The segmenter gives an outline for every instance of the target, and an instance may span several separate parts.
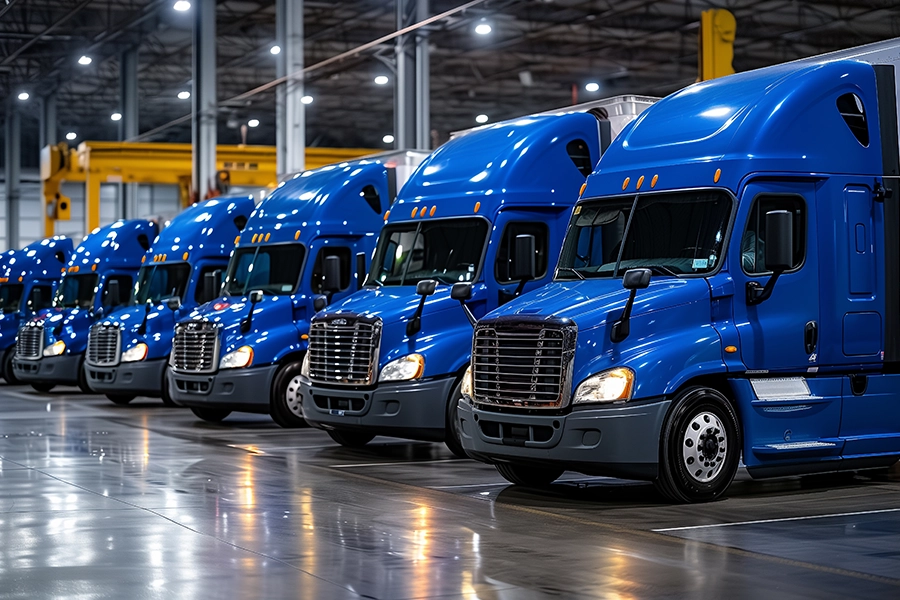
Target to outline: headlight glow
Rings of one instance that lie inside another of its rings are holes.
[[[123,352],[121,358],[121,362],[132,362],[144,360],[146,358],[148,351],[148,346],[144,343],[140,343]]]
[[[253,356],[253,349],[249,346],[243,346],[224,356],[220,362],[220,369],[240,368],[248,366],[252,364]]]
[[[461,386],[461,392],[464,397],[473,398],[473,380],[471,364],[466,370],[462,379]]]
[[[44,348],[42,355],[47,357],[52,356],[56,356],[61,355],[65,351],[66,345],[64,341],[60,340],[49,346]]]
[[[424,356],[417,354],[410,354],[389,362],[382,370],[379,379],[381,381],[406,381],[419,378],[423,374],[425,360]]]
[[[588,403],[600,403],[623,402],[630,400],[633,391],[634,381],[634,372],[628,368],[620,367],[596,374],[584,380],[577,388],[573,400],[573,404]]]
[[[304,356],[303,360],[301,364],[301,370],[300,375],[307,378],[309,377],[309,353],[307,352]]]

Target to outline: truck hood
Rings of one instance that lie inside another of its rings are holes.
[[[295,317],[294,308],[295,297],[286,295],[279,296],[266,296],[254,307],[251,329],[245,333],[241,332],[241,323],[248,315],[251,305],[248,297],[222,297],[195,308],[187,317],[178,322],[203,319],[220,324],[222,328],[222,341],[221,352],[222,356],[243,345],[255,346],[268,338],[271,330],[287,325],[294,326]],[[305,297],[299,296],[295,300],[305,307]],[[305,319],[300,319],[297,324],[306,329]]]
[[[518,316],[527,317],[567,318],[575,322],[580,332],[605,326],[608,319],[617,319],[621,314],[630,292],[622,288],[621,279],[589,279],[582,281],[556,281],[512,301],[488,314],[486,318]],[[632,312],[633,319],[650,313],[709,298],[709,286],[703,278],[683,278],[661,277],[653,280],[647,289],[638,290]]]
[[[421,297],[415,293],[415,286],[390,286],[392,287],[366,288],[325,309],[325,314],[335,314],[348,313],[381,318],[385,328],[398,323],[405,323],[413,316]],[[450,286],[438,285],[434,294],[426,299],[422,315],[423,331],[430,316],[454,310],[461,322],[468,323],[458,301],[450,299]],[[441,317],[444,327],[449,325]]]
[[[157,355],[163,356],[168,354],[174,331],[173,331],[175,320],[174,313],[164,304],[152,305],[147,315],[146,330],[142,336],[138,331],[143,321],[146,310],[145,306],[135,306],[119,309],[103,318],[101,322],[119,327],[122,331],[122,350],[127,349],[140,342],[151,342],[155,344],[150,353],[150,358],[157,358]],[[164,346],[162,354],[153,351],[159,349],[154,346],[159,345]]]
[[[45,331],[45,344],[49,345],[59,340],[66,341],[66,354],[79,353],[84,352],[87,344],[88,330],[94,321],[91,316],[89,310],[77,308],[49,308],[41,311],[29,321],[42,323]]]

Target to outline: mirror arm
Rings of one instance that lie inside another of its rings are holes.
[[[460,300],[460,305],[466,316],[471,326],[475,326],[477,320],[467,305],[464,300]]]
[[[768,300],[771,296],[778,279],[783,272],[783,268],[772,273],[764,288],[758,282],[754,281],[747,282],[746,287],[746,300],[748,305],[756,305]]]
[[[148,317],[150,311],[151,303],[148,301],[145,305],[145,313],[142,320],[141,324],[137,330],[137,333],[142,336],[146,334],[146,329]]]
[[[246,333],[250,331],[252,324],[252,319],[253,313],[255,309],[255,302],[251,301],[251,305],[250,309],[246,318],[242,320],[240,326],[240,330],[242,333]]]
[[[514,292],[513,297],[517,297],[521,295],[527,282],[531,281],[533,279],[529,277],[523,277],[519,282]]]
[[[637,290],[632,288],[622,314],[618,320],[612,326],[610,332],[610,340],[614,343],[618,343],[625,340],[630,335],[630,318]]]
[[[424,307],[426,295],[420,296],[420,301],[413,316],[407,324],[406,333],[407,337],[411,337],[420,331],[421,327],[421,317]]]

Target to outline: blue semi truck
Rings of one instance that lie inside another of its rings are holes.
[[[52,306],[26,322],[19,330],[13,362],[13,371],[18,379],[39,391],[45,392],[60,384],[77,385],[84,393],[90,393],[83,367],[90,327],[105,313],[129,302],[141,261],[157,234],[157,224],[147,220],[121,220],[95,230],[85,237],[72,254],[52,301]]]
[[[726,492],[742,458],[752,478],[889,466],[900,458],[900,210],[895,41],[851,52],[777,66],[693,85],[655,104],[618,138],[599,163],[574,211],[552,284],[498,308],[476,324],[472,360],[458,412],[463,448],[474,458],[495,465],[502,476],[516,484],[537,486],[551,483],[565,471],[654,481],[663,495],[676,502],[711,501]]]
[[[655,99],[635,97],[618,97],[564,110],[506,121],[466,132],[434,151],[404,187],[380,235],[365,288],[312,319],[309,351],[301,375],[304,416],[311,425],[325,429],[335,442],[350,447],[363,446],[378,434],[445,443],[453,453],[464,456],[454,424],[462,376],[469,360],[473,316],[479,316],[529,290],[549,283],[572,207],[587,176],[611,138]],[[469,298],[455,298],[450,287],[462,281],[471,287]]]
[[[302,172],[283,182],[257,208],[248,221],[228,265],[220,297],[192,311],[177,323],[169,366],[169,393],[177,404],[190,407],[198,418],[217,423],[234,411],[270,414],[283,427],[303,426],[297,378],[307,346],[309,318],[328,303],[342,299],[360,287],[380,228],[403,177],[425,154],[400,151]]]
[[[10,250],[0,256],[0,336],[0,366],[4,380],[10,384],[20,383],[15,375],[12,363],[16,350],[15,343],[19,328],[36,313],[50,307],[58,283],[73,251],[73,243],[71,239],[59,236],[41,240],[18,250]]]
[[[142,260],[133,299],[127,306],[113,312],[93,325],[90,330],[85,363],[87,382],[94,391],[104,394],[115,404],[127,404],[137,396],[161,397],[165,404],[174,405],[169,395],[165,376],[173,339],[175,322],[198,306],[218,295],[225,270],[236,241],[255,207],[253,196],[219,197],[195,204],[176,216],[160,233]]]

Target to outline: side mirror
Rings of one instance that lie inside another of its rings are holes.
[[[262,301],[265,293],[261,290],[252,290],[249,294],[250,303],[254,304],[258,303]]]
[[[422,280],[417,283],[416,290],[416,294],[425,297],[430,296],[434,294],[436,288],[437,282],[436,280]]]
[[[221,271],[217,270],[205,273],[203,279],[202,283],[201,298],[205,301],[209,301],[217,296],[220,288],[221,287],[220,280]]]
[[[793,216],[791,212],[785,210],[769,211],[765,216],[766,228],[765,252],[766,268],[774,272],[787,270],[792,267],[793,259]]]
[[[107,282],[105,297],[107,301],[104,304],[111,307],[117,307],[120,303],[120,286],[118,280],[113,279]]]
[[[342,289],[340,284],[341,280],[341,271],[340,258],[336,256],[329,256],[324,259],[324,265],[323,270],[324,272],[323,291],[330,293],[336,292]]]
[[[651,278],[651,269],[631,269],[626,271],[623,277],[623,288],[629,290],[645,289],[649,286]]]
[[[181,300],[179,296],[173,296],[168,298],[166,302],[167,307],[174,312],[180,309],[182,305]]]
[[[318,312],[327,307],[328,301],[327,297],[324,295],[316,295],[313,300],[313,307],[315,312]]]
[[[515,247],[512,267],[510,275],[510,279],[515,280],[533,280],[536,275],[536,249],[535,236],[530,235],[517,235],[515,241]]]
[[[241,332],[245,333],[249,332],[252,326],[252,319],[255,305],[261,301],[262,301],[264,294],[262,290],[251,290],[248,296],[251,304],[246,318],[241,321],[241,327],[240,325]]]
[[[102,318],[105,311],[103,306],[101,306],[96,309],[89,312],[89,315],[93,318],[98,319]]]
[[[461,302],[471,299],[473,288],[472,283],[468,282],[461,282],[459,283],[455,283],[451,288],[451,298]]]

